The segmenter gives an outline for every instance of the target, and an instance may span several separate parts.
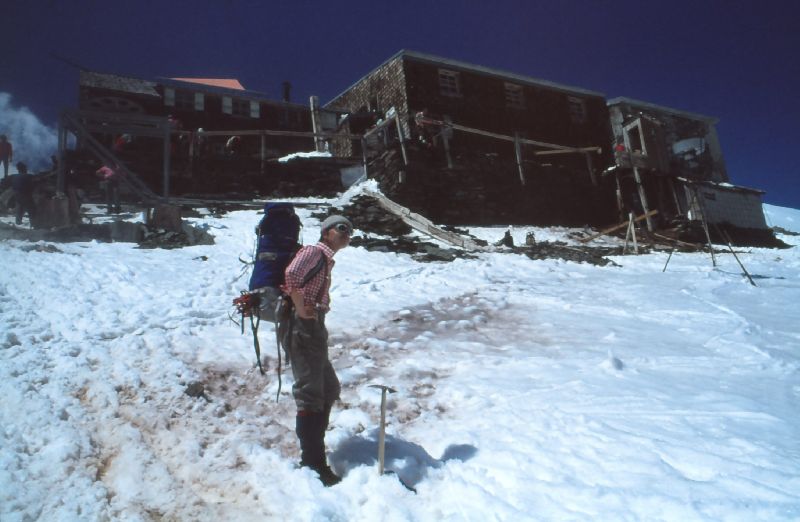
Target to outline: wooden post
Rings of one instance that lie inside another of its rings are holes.
[[[726,231],[722,230],[719,226],[715,224],[715,228],[716,227],[719,234],[724,237],[728,245],[730,250],[752,286],[757,286],[751,276],[742,263],[736,254],[732,246],[732,242],[730,236]]]
[[[706,216],[705,208],[700,201],[697,194],[697,190],[693,187],[692,190],[693,196],[693,200],[701,216],[701,222],[707,239],[707,243],[709,248],[712,259],[712,263],[713,267],[717,267],[716,259],[712,242],[710,238],[710,234]],[[690,207],[692,206],[690,202]]]
[[[649,214],[649,207],[642,182],[639,174],[638,167],[635,166],[633,157],[631,154],[631,167],[633,171],[634,177],[636,183],[639,196],[645,215]],[[623,136],[626,150],[630,152],[632,151],[629,133],[627,129],[623,129]],[[647,217],[646,221],[649,232],[652,232],[654,227],[651,218]]]
[[[589,172],[592,185],[596,187],[598,185],[596,177],[593,168],[593,164],[590,152],[585,154],[587,166]]]
[[[196,132],[189,132],[189,151],[188,174],[188,178],[193,178],[193,168],[195,156],[195,142],[197,138]]]
[[[522,158],[520,140],[519,133],[515,131],[514,136],[514,143],[516,159],[520,181],[523,187],[526,183],[522,162]]]
[[[442,135],[442,137],[444,148],[447,164],[447,168],[452,170],[453,166],[452,159],[451,157],[449,145],[449,140],[446,135]]]
[[[632,235],[632,240],[634,249],[634,253],[637,255],[639,254],[638,250],[638,246],[635,228],[636,227],[634,220],[634,214],[630,213],[629,215],[631,235]]]
[[[662,270],[662,273],[666,271],[667,267],[672,256],[674,252],[676,247],[672,246],[674,247],[670,250],[668,257]]]
[[[315,149],[318,153],[324,151],[324,141],[317,134],[321,132],[321,124],[319,110],[319,98],[316,96],[310,96],[310,105],[312,121],[312,128],[314,135]]]
[[[367,151],[367,146],[366,139],[362,137],[361,139],[362,155],[364,174],[365,178],[369,179],[368,172],[368,167],[367,154],[366,149]]]
[[[57,165],[57,193],[64,194],[66,190],[66,174],[65,157],[66,139],[67,131],[65,127],[65,121],[63,115],[59,119],[58,142]]]
[[[404,134],[402,126],[400,122],[399,116],[396,112],[395,119],[401,151],[404,163],[404,165],[408,165],[408,161],[407,154],[405,146]]]
[[[163,162],[163,198],[169,199],[170,179],[171,134],[171,126],[169,121],[165,119],[164,126],[164,139]]]
[[[618,210],[618,217],[621,221],[623,219],[624,205],[621,190],[621,186],[619,174],[617,169],[615,172],[616,191],[616,195]]]
[[[634,177],[636,183],[639,196],[642,207],[646,216],[649,212],[649,207],[642,182],[639,173],[638,168],[632,165],[633,169]],[[653,228],[652,218],[648,217],[646,219],[648,230],[652,232],[654,227]]]
[[[444,148],[447,162],[447,168],[452,170],[453,166],[452,158],[450,151],[449,140],[452,135],[452,119],[448,116],[444,116],[444,124],[442,128],[441,134],[443,141]]]
[[[260,167],[260,173],[262,177],[265,173],[266,155],[266,135],[262,133],[260,137],[260,160],[261,158]]]

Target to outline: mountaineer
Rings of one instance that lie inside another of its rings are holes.
[[[332,405],[339,398],[340,384],[328,356],[328,334],[325,324],[325,318],[330,302],[331,273],[334,265],[333,257],[336,252],[349,245],[353,227],[348,219],[339,215],[332,215],[322,222],[319,242],[302,248],[286,268],[284,291],[291,299],[294,308],[289,333],[289,353],[294,380],[293,395],[297,406],[296,429],[301,451],[301,466],[308,467],[317,472],[322,483],[326,486],[332,486],[341,480],[331,469],[327,463],[324,439],[329,422]]]

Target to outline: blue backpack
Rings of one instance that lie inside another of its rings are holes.
[[[253,291],[265,288],[277,288],[284,283],[284,274],[286,268],[300,247],[299,238],[301,223],[291,203],[266,203],[264,209],[264,216],[256,228],[257,244],[254,262],[254,267],[249,284],[249,290]]]

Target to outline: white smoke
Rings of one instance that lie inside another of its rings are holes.
[[[57,151],[57,130],[44,124],[26,107],[13,107],[12,102],[12,96],[8,93],[0,92],[0,134],[6,135],[13,148],[13,163],[10,167],[9,174],[16,173],[16,163],[20,161],[25,162],[31,172],[50,169],[52,164],[50,159]]]

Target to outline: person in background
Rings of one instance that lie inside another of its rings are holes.
[[[32,177],[28,172],[27,165],[20,161],[16,166],[18,171],[17,175],[13,176],[11,181],[16,203],[16,224],[21,225],[24,214],[28,213],[29,219],[33,220],[35,209],[32,195],[33,189],[33,182]]]
[[[4,167],[4,180],[8,175],[9,165],[13,160],[13,149],[12,145],[8,140],[6,135],[0,135],[0,163],[2,163]]]
[[[333,215],[322,221],[320,241],[316,244],[303,247],[286,268],[283,291],[290,296],[294,309],[290,330],[289,357],[294,378],[293,393],[297,408],[296,429],[301,451],[301,466],[310,468],[318,473],[321,482],[326,486],[336,485],[341,480],[331,469],[327,463],[324,440],[333,404],[339,398],[340,384],[328,355],[328,334],[325,324],[325,316],[329,309],[331,277],[334,262],[333,257],[336,252],[349,245],[353,227],[348,219],[339,215]]]
[[[122,173],[120,172],[118,167],[113,168],[105,165],[96,171],[96,175],[102,178],[101,185],[105,187],[107,210],[108,214],[121,212],[119,193],[119,184]]]

